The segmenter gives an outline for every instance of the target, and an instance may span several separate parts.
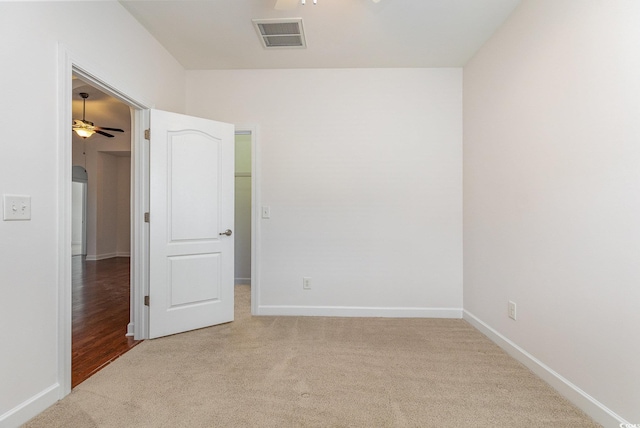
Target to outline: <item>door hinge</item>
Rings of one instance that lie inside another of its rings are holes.
[[[150,140],[150,129],[146,129],[144,132],[144,137],[146,140]]]
[[[150,214],[149,212],[145,212],[144,215],[144,222],[149,223],[150,221]]]
[[[149,306],[149,296],[147,295],[148,296],[144,296],[144,304],[145,306]]]

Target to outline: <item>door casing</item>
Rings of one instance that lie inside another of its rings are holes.
[[[72,76],[76,76],[117,99],[130,106],[132,117],[132,161],[131,200],[132,204],[131,227],[132,232],[131,253],[131,320],[134,327],[132,332],[136,338],[143,338],[146,321],[144,314],[137,309],[144,308],[143,298],[138,291],[147,282],[145,253],[148,253],[146,231],[144,227],[144,211],[148,204],[148,195],[144,178],[147,171],[145,167],[145,151],[149,148],[144,143],[145,110],[151,107],[149,103],[124,93],[117,89],[118,85],[110,84],[116,80],[106,78],[79,56],[61,44],[59,50],[58,96],[60,101],[57,147],[58,157],[58,174],[56,182],[58,205],[57,213],[58,225],[58,273],[57,277],[58,299],[58,399],[71,393],[72,298],[71,255],[71,193],[72,173],[71,138],[72,108]]]

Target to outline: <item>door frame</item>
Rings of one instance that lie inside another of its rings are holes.
[[[137,290],[145,287],[148,280],[147,272],[148,232],[144,222],[144,213],[148,206],[148,187],[144,178],[148,171],[148,164],[145,163],[148,144],[144,144],[144,125],[149,123],[144,111],[152,108],[150,104],[139,97],[134,97],[118,88],[127,87],[117,80],[100,72],[101,68],[91,63],[63,45],[59,43],[58,74],[58,96],[59,104],[57,150],[57,219],[58,233],[57,237],[58,273],[57,278],[58,300],[58,382],[60,399],[71,392],[72,303],[71,246],[71,199],[72,165],[71,130],[72,116],[72,75],[77,76],[104,92],[130,106],[132,116],[131,129],[132,138],[131,145],[131,211],[131,256],[133,260],[131,264],[131,323],[127,329],[127,334],[133,333],[136,339],[142,338],[146,323],[143,298]]]

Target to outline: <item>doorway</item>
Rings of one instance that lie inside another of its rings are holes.
[[[250,314],[251,310],[252,257],[252,137],[251,131],[236,130],[234,139],[235,149],[235,158],[234,221],[235,236],[234,247],[234,268],[235,320],[240,319]]]
[[[72,252],[72,335],[71,388],[76,386],[137,344],[127,333],[131,324],[130,294],[131,198],[131,115],[129,106],[101,91],[86,81],[74,76],[72,83],[72,114],[74,119],[104,127],[105,131],[99,131],[85,138],[72,133]]]
[[[235,242],[234,259],[235,257],[234,278],[235,286],[250,287],[250,314],[259,316],[259,262],[260,236],[259,203],[260,199],[259,172],[259,149],[257,139],[257,127],[238,125],[235,132],[235,210],[234,214]]]
[[[147,239],[143,216],[148,206],[148,196],[145,190],[144,174],[146,170],[144,153],[148,148],[143,145],[145,124],[148,125],[148,118],[144,112],[150,106],[123,93],[107,82],[116,80],[96,77],[102,73],[87,64],[85,60],[61,46],[60,51],[58,81],[60,104],[59,114],[58,159],[59,164],[57,180],[58,208],[58,227],[60,232],[58,242],[58,315],[58,383],[60,387],[60,399],[71,392],[72,374],[72,258],[71,254],[72,224],[72,186],[71,182],[72,168],[72,128],[68,125],[73,123],[73,77],[79,78],[104,93],[113,97],[128,106],[131,128],[131,231],[131,265],[130,269],[131,285],[131,307],[130,318],[133,322],[128,327],[128,333],[135,334],[135,338],[143,338],[146,327],[143,294],[138,288],[144,290],[147,284],[147,276],[144,268],[148,246],[144,243]],[[126,86],[121,81],[119,86]]]
[[[252,173],[251,168],[252,134],[248,131],[236,131],[235,136],[235,207],[234,214],[235,240],[234,259],[235,263],[234,270],[234,281],[236,286],[242,285],[251,286],[251,224],[252,202]]]

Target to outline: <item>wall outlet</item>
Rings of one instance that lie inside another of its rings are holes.
[[[262,206],[262,218],[265,219],[270,219],[270,207],[268,206]]]
[[[303,289],[307,290],[311,289],[311,278],[309,277],[303,277]]]
[[[516,303],[512,301],[509,301],[508,304],[508,315],[510,319],[516,320]]]

